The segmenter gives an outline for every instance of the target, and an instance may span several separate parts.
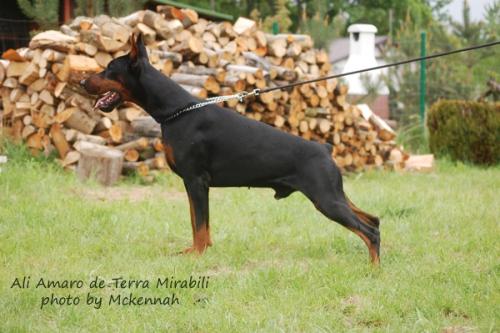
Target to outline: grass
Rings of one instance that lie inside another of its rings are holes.
[[[28,157],[25,151],[11,148],[6,149],[10,159],[0,176],[0,331],[5,332],[107,332],[123,331],[140,332],[162,331],[195,332],[368,332],[435,332],[451,327],[457,332],[492,332],[500,330],[500,282],[499,208],[500,168],[484,169],[440,161],[436,172],[425,174],[405,174],[377,172],[347,177],[346,191],[358,206],[381,217],[382,246],[381,267],[376,270],[368,264],[367,249],[358,237],[320,215],[300,193],[276,203],[272,191],[255,189],[212,189],[211,194],[211,221],[214,244],[203,257],[175,255],[192,242],[187,202],[180,180],[173,175],[162,177],[154,185],[144,186],[131,179],[108,191],[93,183],[80,184],[71,173],[62,172],[54,163]],[[95,309],[85,304],[87,293],[104,297],[105,303],[110,294],[135,294],[139,296],[169,296],[173,290],[157,289],[153,283],[149,289],[89,289],[89,283],[96,275],[108,281],[115,277],[155,280],[159,277],[187,278],[191,276],[211,276],[208,289],[175,289],[181,305],[107,306]],[[48,279],[82,279],[86,285],[79,289],[46,289],[33,287],[41,277]],[[58,296],[81,296],[79,306],[53,305],[40,309],[41,298],[52,293]],[[14,278],[31,276],[31,285],[29,289],[11,288]]]

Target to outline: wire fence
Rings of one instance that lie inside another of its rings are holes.
[[[16,48],[23,47],[28,45],[30,40],[30,31],[37,28],[38,26],[36,22],[31,20],[11,19],[7,18],[0,18],[0,51],[3,52],[10,48]]]

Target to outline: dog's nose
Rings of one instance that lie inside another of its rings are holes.
[[[87,80],[83,79],[80,81],[80,85],[83,86],[85,85],[86,81]]]

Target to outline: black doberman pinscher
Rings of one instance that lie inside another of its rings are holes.
[[[286,133],[266,124],[247,118],[231,110],[213,104],[184,114],[174,119],[169,118],[184,107],[200,102],[184,89],[150,65],[146,49],[140,36],[131,38],[131,53],[112,60],[105,70],[80,82],[89,94],[100,95],[95,106],[108,113],[125,101],[131,101],[146,110],[161,126],[167,161],[172,170],[182,178],[189,198],[193,236],[193,245],[183,252],[203,252],[211,243],[209,224],[209,187],[265,187],[274,189],[276,199],[285,198],[295,191],[299,191],[312,201],[317,209],[326,216],[354,232],[366,243],[372,262],[379,263],[380,238],[378,218],[362,211],[349,201],[344,193],[341,174],[331,157],[332,146],[311,141]]]

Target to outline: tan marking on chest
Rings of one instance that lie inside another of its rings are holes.
[[[167,161],[168,164],[171,168],[175,166],[174,152],[172,146],[168,144],[164,143],[164,150]]]

